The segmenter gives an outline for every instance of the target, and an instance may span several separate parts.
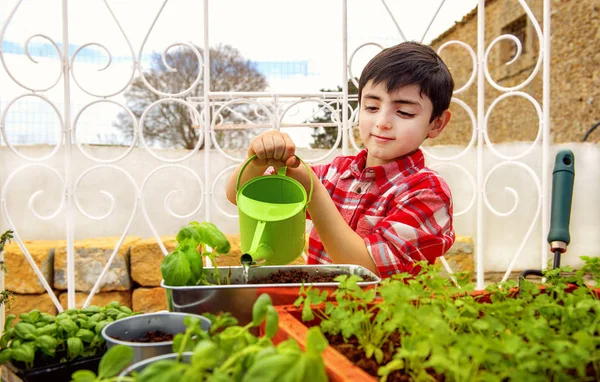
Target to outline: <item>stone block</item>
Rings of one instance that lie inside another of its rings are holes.
[[[32,310],[37,309],[43,312],[55,315],[57,314],[58,310],[51,298],[46,292],[41,294],[14,294],[14,298],[10,304],[10,306],[6,306],[6,316],[12,314],[17,315],[17,321],[20,313],[27,313]]]
[[[135,242],[131,247],[130,261],[131,271],[131,279],[142,286],[151,287],[160,286],[162,278],[160,267],[164,257],[159,245],[154,237]],[[177,244],[175,236],[165,236],[160,238],[167,251],[172,252]]]
[[[90,305],[105,306],[114,301],[117,301],[121,305],[131,308],[132,306],[131,291],[113,291],[96,293],[92,299]],[[76,308],[81,308],[85,302],[89,294],[88,293],[76,292],[75,299]],[[68,304],[68,294],[66,292],[59,294],[59,300],[63,308],[67,310]]]
[[[470,236],[458,236],[457,234],[454,244],[444,256],[448,264],[454,273],[463,272],[467,272],[466,279],[472,281],[475,270],[475,264],[474,247],[472,239]],[[439,258],[435,261],[439,268],[439,274],[443,277],[448,277],[449,275]]]
[[[132,291],[132,310],[135,312],[149,313],[169,309],[167,308],[166,289],[159,287],[153,288],[138,288]]]
[[[5,272],[5,288],[15,293],[24,294],[36,294],[47,293],[30,264],[18,245],[14,241],[5,246],[4,250]],[[23,243],[44,277],[51,287],[53,286],[54,278],[53,266],[55,253],[55,248],[66,245],[64,240],[37,240],[35,241],[26,241]]]
[[[75,258],[75,286],[77,292],[90,292],[98,279],[103,269],[118,243],[119,237],[106,237],[82,240],[74,242]],[[100,291],[109,291],[130,290],[132,286],[129,272],[130,246],[142,239],[138,237],[127,237],[123,242],[104,279]],[[56,249],[54,260],[54,288],[61,290],[67,290],[66,267],[66,246]]]

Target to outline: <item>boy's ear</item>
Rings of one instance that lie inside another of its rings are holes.
[[[428,138],[434,138],[438,136],[442,132],[449,122],[451,118],[452,114],[451,114],[450,110],[446,110],[437,118],[431,122],[430,126],[430,130],[428,134]]]

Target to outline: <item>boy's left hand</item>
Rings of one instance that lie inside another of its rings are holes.
[[[272,166],[276,169],[287,165],[287,170],[286,174],[300,182],[306,190],[308,195],[311,189],[310,176],[313,176],[313,187],[319,181],[311,170],[305,166],[295,155],[295,146],[289,135],[276,130],[270,130],[255,137],[251,142],[248,151],[248,156],[256,155],[258,157],[252,162],[259,166]]]
[[[272,166],[276,168],[286,166],[294,168],[299,166],[300,162],[295,156],[295,146],[288,134],[275,130],[270,130],[255,137],[250,143],[248,151],[248,158],[255,154],[258,158],[255,161],[257,165]]]

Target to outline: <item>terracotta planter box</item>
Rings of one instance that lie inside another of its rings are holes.
[[[305,348],[308,328],[318,324],[317,319],[311,322],[303,323],[300,316],[303,309],[289,305],[275,307],[279,314],[279,331],[272,340],[275,345],[290,338],[295,339],[304,350]],[[356,381],[377,382],[378,380],[370,375],[360,368],[351,363],[348,359],[330,345],[322,354],[329,380],[333,382]]]
[[[319,324],[320,320],[317,318],[308,322],[302,322],[302,308],[291,305],[282,305],[275,307],[279,314],[279,331],[272,340],[274,344],[278,344],[290,338],[296,340],[303,349],[305,348],[308,329]],[[372,376],[359,367],[354,364],[332,346],[328,346],[323,353],[323,357],[327,373],[329,380],[334,382],[353,381],[378,382],[379,379]],[[491,302],[490,293],[485,291],[476,291],[471,293],[474,296],[480,296],[478,302],[487,303]],[[511,295],[516,296],[518,291],[511,291]]]
[[[273,339],[273,343],[277,344],[290,338],[295,339],[303,349],[305,348],[308,329],[319,324],[320,320],[317,318],[308,322],[302,322],[302,308],[291,305],[283,305],[275,307],[279,314],[279,331]],[[331,346],[328,346],[323,355],[327,373],[330,381],[356,381],[377,382],[379,379],[372,376],[359,367],[355,365],[343,355]],[[481,303],[491,303],[491,292],[484,291],[476,291],[469,293]],[[518,288],[512,288],[509,294],[510,297],[518,297]],[[600,288],[594,288],[592,293],[600,298]],[[574,285],[566,290],[570,293],[578,287]],[[541,293],[545,293],[545,286],[539,285]],[[324,307],[322,304],[314,307]]]

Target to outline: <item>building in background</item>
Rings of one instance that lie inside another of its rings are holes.
[[[596,0],[556,0],[551,2],[551,103],[550,107],[551,129],[551,143],[580,142],[591,128],[600,121],[600,32],[600,3]],[[533,25],[518,2],[503,0],[487,0],[485,9],[486,19],[485,42],[487,48],[492,40],[503,34],[513,34],[521,41],[523,50],[520,57],[510,65],[504,65],[516,55],[516,45],[504,40],[491,50],[488,62],[489,74],[498,84],[505,87],[514,86],[526,80],[534,70],[539,54],[539,41]],[[534,108],[528,101],[519,97],[511,97],[500,102],[491,114],[488,127],[489,138],[495,143],[513,141],[533,141],[537,135],[539,121]],[[477,8],[435,40],[430,44],[436,49],[448,41],[457,40],[467,43],[476,51],[477,33]],[[469,142],[472,132],[469,117],[461,108],[452,105],[454,116],[449,129],[435,140],[435,144],[464,144]],[[471,57],[464,48],[452,46],[442,51],[442,56],[449,66],[458,88],[465,84],[471,74]],[[521,90],[533,96],[542,105],[542,68],[533,81]],[[466,102],[476,113],[477,107],[477,90],[475,82],[468,90],[456,97]],[[526,1],[543,29],[543,0]],[[501,93],[486,82],[486,112],[490,105]],[[600,128],[589,135],[587,141],[600,142]]]

